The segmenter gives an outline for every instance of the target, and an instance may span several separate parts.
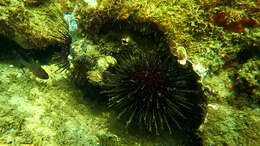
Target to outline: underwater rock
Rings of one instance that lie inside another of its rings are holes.
[[[243,121],[237,120],[239,116],[244,116],[248,111],[241,112],[233,107],[229,103],[235,95],[230,83],[234,82],[234,69],[240,57],[239,53],[251,46],[258,48],[259,44],[259,28],[255,27],[245,27],[243,33],[229,33],[222,27],[211,23],[209,19],[219,10],[223,11],[227,5],[231,7],[230,1],[223,2],[218,0],[188,1],[167,0],[163,2],[152,0],[115,1],[109,0],[85,0],[83,1],[77,1],[77,9],[75,9],[75,19],[78,25],[76,34],[81,34],[78,36],[73,36],[72,48],[69,56],[70,68],[73,78],[82,79],[100,87],[104,87],[106,79],[106,73],[112,68],[119,65],[121,55],[129,51],[135,53],[140,51],[145,54],[149,54],[155,51],[165,49],[168,54],[172,53],[178,57],[178,61],[183,64],[194,63],[194,68],[202,76],[207,78],[207,82],[201,80],[203,86],[210,89],[208,95],[211,97],[209,102],[211,107],[216,101],[217,112],[211,109],[207,116],[206,123],[202,125],[201,131],[201,135],[204,145],[229,144],[248,144],[247,139],[257,139],[253,135],[259,136],[259,110],[256,109],[247,117],[243,118]],[[43,40],[38,37],[38,44],[31,39],[22,42],[27,49],[37,46],[45,47],[56,42],[64,42],[64,40],[58,39],[63,37],[57,30],[53,31],[54,25],[48,27],[35,28],[38,35],[44,35]],[[14,29],[8,28],[6,23],[11,21],[11,14],[15,15],[15,11],[11,13],[2,11],[9,19],[4,19],[4,15],[0,16],[0,28],[6,28],[0,30],[2,34],[12,34],[12,31],[19,30],[19,25],[14,24]],[[26,8],[33,7],[34,16],[37,16],[32,18],[32,24],[36,24],[35,18],[38,18],[39,13],[36,9],[47,5],[39,1],[39,3],[33,0],[27,0]],[[238,82],[239,86],[245,86],[244,82],[239,80],[247,77],[241,73],[247,70],[241,68],[241,72],[238,78]],[[240,13],[246,10],[236,6],[234,1],[232,1],[232,9]],[[7,7],[11,1],[0,1],[0,5]],[[237,136],[240,134],[244,136],[242,140],[237,143]],[[23,36],[28,37],[28,35],[20,35],[25,32],[17,32],[19,36]],[[246,126],[251,126],[256,129],[246,129]],[[186,134],[178,139],[187,139]],[[27,47],[29,41],[32,41],[32,46]],[[92,89],[85,87],[86,93]],[[28,32],[29,36],[37,36],[32,33]],[[45,26],[46,22],[43,20],[41,26]],[[50,18],[57,18],[52,13]],[[237,126],[229,125],[237,122]],[[130,136],[126,133],[127,141]],[[47,34],[52,34],[48,39]],[[250,122],[245,122],[248,117]],[[48,32],[42,32],[46,28]],[[144,139],[137,136],[136,139]],[[40,16],[39,21],[40,19],[46,16]],[[253,84],[253,77],[250,79]],[[219,124],[222,129],[218,129]],[[244,129],[244,134],[240,129]],[[123,133],[126,129],[121,129]],[[257,144],[256,140],[252,143]],[[70,111],[74,111],[71,107]],[[24,9],[28,14],[27,9]]]
[[[70,56],[70,61],[72,65],[70,69],[71,71],[72,69],[72,75],[71,73],[72,78],[77,79],[75,80],[82,79],[88,79],[89,82],[95,85],[101,85],[103,80],[103,72],[107,70],[109,66],[110,66],[116,63],[116,61],[113,57],[109,55],[105,55],[100,52],[100,46],[96,44],[92,41],[85,38],[82,38],[72,43],[71,47],[72,52]]]
[[[130,49],[137,49],[141,48],[147,52],[162,48],[167,48],[169,53],[171,53],[178,57],[179,61],[184,65],[188,59],[186,49],[186,45],[182,46],[183,42],[187,41],[183,33],[186,23],[180,24],[186,20],[177,18],[179,11],[176,11],[176,14],[172,15],[161,15],[164,13],[166,8],[159,11],[151,11],[149,6],[138,2],[134,3],[129,3],[126,1],[113,1],[105,0],[103,1],[85,1],[78,4],[75,10],[75,17],[78,25],[79,31],[82,36],[78,36],[75,40],[83,38],[88,42],[86,44],[92,43],[95,49],[91,49],[87,48],[83,45],[74,49],[73,46],[77,45],[79,42],[72,44],[72,55],[72,63],[84,77],[88,78],[90,82],[102,85],[103,72],[107,69],[98,70],[98,58],[102,56],[110,56],[114,58],[124,52]],[[79,58],[84,58],[93,54],[92,51],[99,53],[94,57],[88,57],[91,64],[80,65],[85,67],[76,67],[78,63]],[[174,2],[168,2],[173,7],[175,7]],[[157,4],[151,3],[148,4],[152,7]],[[87,73],[82,73],[82,69],[89,73],[83,75]],[[115,63],[108,63],[111,65]],[[86,70],[82,68],[89,68]]]
[[[5,36],[11,40],[13,40],[25,49],[43,49],[49,46],[59,44],[63,44],[65,43],[63,39],[63,34],[67,33],[67,24],[63,21],[63,17],[61,13],[55,5],[49,0],[45,1],[39,0],[28,0],[24,1],[10,0],[6,1],[0,0],[0,34]]]
[[[243,65],[238,71],[236,75],[236,83],[238,87],[239,92],[245,92],[248,94],[249,98],[255,102],[259,102],[260,100],[260,64],[260,60],[255,58],[251,58],[253,59],[250,59],[245,63]]]
[[[139,3],[129,5],[127,1],[112,1],[106,0],[104,1],[95,1],[98,3],[90,3],[94,1],[85,1],[86,4],[79,4],[75,12],[75,16],[81,36],[78,36],[72,44],[71,55],[72,71],[73,77],[79,77],[85,79],[89,82],[104,89],[102,93],[109,96],[110,99],[109,106],[113,109],[125,112],[118,113],[127,119],[126,125],[143,124],[148,131],[158,134],[165,128],[170,133],[175,132],[178,128],[185,131],[195,131],[203,121],[206,110],[204,107],[207,103],[207,99],[204,95],[199,82],[200,78],[193,70],[192,63],[187,61],[188,57],[186,51],[186,47],[182,46],[185,37],[177,37],[182,34],[182,29],[174,30],[181,26],[173,21],[169,22],[171,19],[164,17],[159,19],[158,16],[161,16],[161,12],[154,13],[149,11],[146,6]],[[152,88],[156,85],[151,85],[153,92],[149,89],[151,84],[157,84],[157,80],[142,84],[136,80],[136,85],[130,85],[136,70],[140,74],[141,78],[145,78],[145,73],[150,71],[155,74],[150,77],[160,80],[158,82],[162,87],[158,87]],[[132,101],[127,101],[126,96],[134,94],[136,101],[131,105]],[[144,65],[144,71],[139,70],[136,66],[141,66]],[[145,93],[140,92],[143,85],[148,85],[145,87]],[[156,75],[163,71],[162,79]],[[158,72],[154,71],[152,66],[158,67]],[[137,109],[135,111],[126,105],[133,106]],[[117,93],[118,90],[125,90],[124,93]],[[140,107],[146,104],[146,110]],[[115,96],[121,99],[115,99],[114,96]],[[156,114],[151,114],[157,110]],[[125,79],[126,75],[130,78]],[[158,103],[166,103],[161,105]],[[149,105],[149,100],[152,100]],[[136,115],[131,114],[136,112]],[[125,107],[124,109],[119,107]]]
[[[179,7],[175,5],[175,2],[168,1],[166,6],[162,5],[160,9],[157,9],[157,4],[150,1],[137,2],[117,1],[104,0],[102,1],[86,1],[85,0],[86,4],[79,4],[78,8],[75,14],[78,21],[79,28],[82,34],[88,35],[88,33],[95,34],[103,34],[112,31],[114,31],[122,40],[125,32],[127,36],[131,35],[129,31],[133,34],[138,31],[142,35],[144,39],[150,39],[150,41],[154,41],[148,37],[152,37],[159,39],[166,42],[168,46],[172,53],[176,55],[176,48],[179,47],[177,44],[181,45],[185,43],[186,48],[186,42],[189,41],[184,34],[184,30],[188,27],[186,21],[187,17],[180,17],[180,15],[185,15],[189,16],[189,12],[185,13],[178,11]],[[167,13],[167,8],[170,7],[177,10],[171,13]],[[136,36],[131,38],[136,42]],[[160,43],[160,40],[154,43]]]
[[[221,104],[213,103],[208,105],[208,112],[204,124],[201,125],[199,129],[201,131],[201,135],[203,143],[203,145],[238,145],[242,144],[253,145],[258,145],[260,142],[259,135],[260,137],[260,131],[259,133],[260,125],[259,108],[253,109],[249,109],[244,111],[238,110],[227,105]]]

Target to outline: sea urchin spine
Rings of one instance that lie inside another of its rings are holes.
[[[115,66],[111,67],[105,76],[105,83],[106,89],[102,92],[109,96],[109,108],[119,111],[118,118],[124,117],[127,119],[126,126],[133,124],[134,122],[145,125],[145,126],[150,132],[155,131],[158,135],[160,130],[167,129],[171,134],[173,129],[173,128],[184,129],[197,129],[203,120],[204,109],[202,105],[206,102],[200,84],[198,83],[199,77],[192,69],[191,63],[187,63],[185,66],[178,64],[176,57],[169,54],[155,53],[143,53],[143,51],[139,51],[138,53],[128,53],[119,57],[118,62]]]

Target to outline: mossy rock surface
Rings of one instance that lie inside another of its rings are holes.
[[[63,44],[61,31],[68,31],[63,22],[55,20],[62,18],[64,13],[71,13],[77,4],[75,15],[79,36],[72,44],[71,60],[72,65],[69,71],[61,72],[56,72],[58,68],[55,61],[48,60],[42,67],[48,72],[50,79],[46,81],[39,79],[26,69],[22,69],[18,66],[11,63],[16,59],[5,57],[9,54],[0,54],[0,143],[18,144],[27,143],[43,145],[149,145],[190,145],[194,142],[198,142],[203,145],[259,145],[260,130],[259,89],[259,50],[260,46],[259,23],[259,0],[240,1],[202,0],[198,1],[194,0],[124,0],[116,1],[112,0],[54,1],[28,0],[23,1],[13,0],[0,0],[0,34],[16,42],[24,49],[46,49],[50,46]],[[152,136],[134,127],[126,128],[123,122],[116,119],[116,115],[107,109],[105,97],[99,94],[102,87],[102,75],[110,66],[115,65],[113,61],[126,47],[131,48],[146,48],[168,47],[170,53],[176,55],[176,48],[184,48],[187,54],[187,61],[193,64],[193,68],[202,78],[201,83],[208,100],[208,110],[205,121],[201,126],[198,133],[200,138],[188,137],[182,133],[176,133],[170,135],[164,133],[159,136]],[[243,24],[241,30],[231,30],[228,23],[220,24],[217,19],[221,14],[229,14],[224,17],[232,24]],[[68,74],[76,75],[79,71],[84,81],[75,85]],[[245,18],[255,21],[256,25],[244,22]],[[84,67],[77,63],[84,58]],[[120,30],[120,26],[126,27]],[[4,48],[0,45],[0,51]]]

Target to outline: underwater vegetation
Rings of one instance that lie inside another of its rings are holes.
[[[260,67],[260,61],[256,59],[258,57],[255,57],[250,59],[242,65],[242,66],[237,72],[235,76],[236,76],[236,87],[239,92],[239,93],[243,94],[248,97],[247,101],[248,100],[253,103],[260,103],[260,80],[259,82],[260,76],[260,71],[259,73]],[[241,98],[238,94],[238,99]]]
[[[6,1],[4,0],[0,0],[0,6],[1,4],[0,11],[1,15],[0,16],[0,33],[4,35],[11,40],[13,40],[25,49],[45,49],[50,46],[56,45],[60,41],[52,36],[56,36],[60,37],[63,35],[56,33],[58,29],[63,31],[67,30],[61,24],[56,21],[60,21],[59,18],[64,16],[59,14],[59,9],[54,5],[54,1],[49,1],[28,0],[24,1],[10,0]]]
[[[32,54],[31,52],[36,52],[39,50],[38,54],[34,53],[34,55],[40,56],[51,55],[57,63],[61,71],[68,69],[69,63],[67,59],[70,52],[70,45],[72,41],[68,29],[68,25],[64,19],[61,11],[59,5],[53,1],[31,0],[21,1],[11,0],[6,1],[0,1],[0,25],[0,34],[13,41],[19,45],[19,50],[18,54],[25,52]],[[19,61],[21,62],[35,74],[38,74],[40,78],[47,79],[47,74],[35,63],[33,63],[30,59],[29,64],[27,59],[23,59]],[[21,55],[23,56],[19,58],[26,58],[26,55]],[[54,55],[52,53],[56,51],[59,51]],[[41,50],[45,51],[41,55]]]
[[[232,12],[230,11],[227,12],[227,10],[223,12],[220,12],[214,15],[210,20],[210,22],[217,24],[219,26],[223,26],[226,30],[226,31],[230,33],[234,32],[241,33],[245,33],[245,28],[250,26],[251,27],[255,27],[260,25],[258,21],[252,18],[249,18],[245,16],[239,16],[243,18],[240,18],[240,20],[232,20]],[[231,20],[229,20],[230,18]]]
[[[260,15],[260,0],[160,0],[86,0],[82,1],[68,0],[26,0],[22,1],[12,0],[0,0],[0,34],[18,43],[20,52],[12,53],[16,48],[4,48],[1,43],[0,84],[0,116],[0,143],[32,143],[43,145],[191,145],[258,145],[260,136],[259,95],[259,67],[260,29],[259,25]],[[37,80],[47,78],[46,74],[34,74],[39,78],[34,77],[20,69],[20,66],[8,62],[14,60],[30,69],[37,70],[30,58],[39,60],[50,77],[48,80]],[[73,24],[64,21],[63,17],[72,16]],[[7,57],[10,49],[11,57]],[[20,54],[23,60],[19,59]],[[26,64],[24,60],[31,64]],[[71,31],[76,25],[75,30]]]
[[[99,61],[91,60],[89,71],[85,76],[90,81],[96,81],[101,88],[105,87],[103,94],[108,95],[109,99],[108,106],[111,110],[116,111],[118,118],[123,121],[126,127],[130,127],[137,124],[140,127],[144,127],[151,133],[158,134],[162,131],[173,132],[180,127],[184,129],[192,129],[186,122],[191,120],[201,123],[201,118],[195,119],[197,113],[197,117],[204,112],[197,104],[191,105],[189,99],[183,98],[184,106],[177,104],[172,106],[176,106],[187,115],[183,116],[175,110],[168,111],[167,118],[163,118],[163,108],[171,106],[159,100],[165,100],[169,98],[174,99],[174,94],[167,96],[160,94],[167,91],[162,87],[174,88],[174,80],[163,80],[171,78],[168,73],[175,77],[175,72],[168,68],[157,62],[164,62],[166,57],[161,57],[168,53],[176,55],[175,61],[181,58],[176,51],[180,48],[184,48],[187,52],[187,56],[183,57],[188,60],[187,66],[191,62],[198,67],[204,76],[202,86],[206,87],[209,91],[210,102],[216,104],[216,108],[210,108],[214,112],[219,112],[221,105],[226,104],[229,106],[231,100],[236,100],[234,92],[238,92],[235,88],[236,84],[248,87],[245,81],[241,81],[238,76],[236,81],[235,75],[238,71],[240,76],[247,68],[239,72],[240,65],[238,65],[239,52],[247,50],[248,46],[259,46],[257,38],[257,32],[259,24],[259,15],[256,1],[250,3],[234,1],[207,0],[191,1],[195,3],[185,5],[186,1],[164,1],[169,5],[159,4],[160,10],[152,9],[157,6],[155,1],[144,1],[140,3],[136,1],[99,1],[93,5],[90,1],[87,7],[80,5],[76,11],[76,16],[79,29],[85,38],[99,44],[98,46],[86,47],[86,53],[92,48],[100,53],[97,57],[109,55],[116,59],[116,64],[110,64],[109,68],[101,71],[97,70],[95,65]],[[214,115],[208,116],[213,119],[207,119],[207,125],[216,128],[214,124],[222,117],[216,114],[216,118]],[[205,128],[201,128],[203,138],[206,139],[207,133],[215,133]],[[258,88],[257,89],[254,83],[251,87],[253,95],[258,95]],[[188,106],[197,106],[197,110],[189,110]],[[89,73],[90,72],[99,76],[92,78]],[[206,104],[205,100],[201,99],[202,106]],[[161,52],[155,52],[163,48],[168,48]],[[79,54],[89,55],[81,50]],[[221,123],[217,126],[225,126],[225,123]],[[193,117],[187,118],[194,111]],[[247,79],[253,81],[254,77]],[[166,75],[159,74],[163,71]],[[168,127],[167,122],[172,123]],[[173,66],[178,64],[171,63]],[[243,78],[248,75],[246,73]],[[165,84],[169,82],[173,84]],[[241,121],[245,119],[238,119]]]
[[[188,62],[184,65],[179,64],[179,57],[183,59],[184,57],[176,56],[172,55],[172,50],[168,47],[174,47],[168,44],[168,37],[162,28],[164,26],[156,21],[141,17],[137,17],[131,14],[134,9],[126,7],[125,18],[117,11],[111,14],[107,13],[119,7],[123,6],[124,2],[112,2],[116,4],[108,10],[91,9],[91,4],[89,7],[79,6],[76,12],[77,23],[84,38],[79,38],[72,44],[71,51],[71,60],[72,66],[70,79],[83,80],[101,88],[101,94],[108,96],[108,108],[113,111],[117,112],[117,117],[125,123],[125,127],[130,127],[136,125],[145,129],[152,134],[160,135],[163,131],[171,134],[178,130],[183,131],[195,131],[203,121],[205,116],[207,100],[202,91],[199,75],[193,71],[192,63]],[[82,90],[88,90],[83,87]]]
[[[191,64],[189,63],[184,66],[179,64],[176,57],[168,53],[161,52],[157,54],[155,53],[145,53],[141,51],[134,53],[126,53],[119,56],[118,63],[109,69],[105,74],[104,85],[106,89],[102,93],[106,94],[110,97],[108,107],[118,112],[118,118],[126,117],[126,127],[129,127],[129,125],[138,124],[144,125],[148,131],[159,134],[163,129],[169,131],[170,134],[179,128],[187,130],[196,129],[202,122],[204,118],[205,110],[202,105],[206,103],[205,97],[201,88],[201,84],[197,81],[201,78],[192,70]]]

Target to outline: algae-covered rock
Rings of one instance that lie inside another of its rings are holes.
[[[248,109],[244,111],[241,111],[233,108],[228,105],[224,105],[213,103],[208,105],[208,112],[205,120],[205,124],[200,127],[201,135],[203,139],[203,145],[258,145],[260,142],[259,138],[260,134],[259,130],[260,126],[259,108],[255,109]]]
[[[104,1],[97,1],[97,3],[90,3],[93,1],[88,1],[84,4],[80,4],[76,12],[76,17],[78,21],[79,26],[83,34],[90,33],[101,33],[118,30],[115,32],[139,31],[143,35],[150,35],[153,33],[158,33],[157,39],[162,39],[160,35],[161,32],[164,36],[165,41],[167,41],[171,51],[175,52],[176,48],[179,44],[181,45],[185,43],[185,47],[190,48],[186,46],[190,40],[188,35],[184,34],[189,26],[189,20],[193,18],[191,18],[192,12],[197,8],[193,7],[186,7],[186,9],[182,8],[186,6],[192,5],[193,1],[166,1],[163,3],[159,3],[156,1],[145,0],[141,1],[134,0],[130,1],[114,1],[106,0]],[[144,39],[147,37],[143,37]]]
[[[247,93],[249,98],[256,102],[260,101],[260,64],[260,60],[255,58],[251,58],[253,59],[250,59],[245,63],[243,65],[238,71],[236,77],[237,87],[238,85],[239,92],[242,92]]]
[[[158,3],[155,1],[114,1],[104,0],[102,1],[86,1],[79,4],[75,14],[80,31],[87,40],[91,40],[95,45],[95,51],[99,52],[101,56],[112,56],[118,61],[117,57],[128,50],[141,48],[145,51],[151,51],[163,48],[168,48],[172,54],[180,58],[179,63],[188,61],[193,63],[194,69],[202,78],[202,83],[204,87],[208,92],[209,103],[225,104],[226,107],[232,109],[237,99],[237,95],[235,74],[238,72],[242,59],[241,54],[248,51],[251,48],[255,48],[259,47],[259,40],[257,34],[259,27],[258,12],[253,11],[256,9],[254,3],[247,4],[238,2],[231,2],[209,1],[205,0],[197,2],[195,1],[164,1],[164,3]],[[91,81],[99,81],[99,85],[103,85],[103,74],[92,69],[88,73],[88,77]],[[206,126],[212,126],[215,121],[211,120],[212,116],[208,116],[210,123]],[[208,141],[202,137],[205,145],[214,144]],[[219,19],[224,17],[225,23],[220,24]],[[234,120],[231,114],[226,116],[232,120]],[[234,130],[232,134],[237,135],[239,131]],[[96,60],[91,66],[98,66]],[[249,55],[245,58],[250,58],[255,55]],[[239,112],[236,107],[233,112]],[[232,7],[232,9],[227,9],[227,6]],[[241,29],[236,27],[241,25]],[[236,26],[232,30],[231,26]],[[207,132],[203,131],[202,135]]]
[[[189,7],[186,9],[181,9],[189,3],[185,1],[177,2],[167,1],[166,3],[160,4],[155,1],[108,1],[86,1],[78,4],[75,10],[75,15],[79,29],[79,30],[86,40],[91,42],[96,46],[94,50],[98,51],[100,56],[112,56],[116,56],[125,51],[132,49],[139,49],[141,48],[148,51],[157,50],[164,48],[179,58],[179,61],[185,63],[188,59],[186,50],[196,49],[189,45],[190,41],[190,37],[185,32],[189,26],[188,22],[191,18],[192,13],[191,12],[193,8]],[[85,56],[89,56],[90,51],[85,52],[81,50],[82,53],[77,53],[79,49],[71,49],[75,52],[74,58],[78,58],[76,54],[85,54]],[[170,11],[166,10],[170,8]]]
[[[106,83],[110,80],[107,73],[109,68],[122,63],[118,63],[118,61],[123,62],[127,57],[124,60],[124,56],[128,56],[134,60],[139,59],[139,63],[149,64],[149,61],[156,61],[152,59],[144,61],[142,57],[133,57],[140,55],[147,55],[148,56],[152,54],[157,57],[160,54],[168,54],[164,56],[176,55],[179,60],[175,60],[178,65],[180,61],[182,64],[189,73],[193,73],[196,78],[194,78],[196,84],[200,77],[193,71],[192,64],[189,62],[185,65],[188,58],[184,42],[186,37],[182,36],[184,28],[188,26],[187,17],[181,17],[180,6],[175,6],[175,3],[169,1],[160,8],[158,9],[159,4],[154,1],[146,1],[147,5],[142,4],[138,1],[95,1],[84,1],[86,2],[79,3],[75,9],[75,16],[81,35],[77,37],[71,46],[72,77],[87,79],[87,81],[102,88],[109,83]],[[198,126],[203,120],[205,111],[202,110],[206,103],[199,82],[195,92],[191,91],[192,94],[199,93],[199,95],[203,101],[197,105],[198,109],[198,113],[194,113],[196,121],[195,128],[189,128],[180,126],[179,130],[174,128],[170,133],[177,133],[180,131],[188,132],[192,137],[196,137],[195,132]],[[154,124],[150,124],[149,131],[153,134],[159,134],[156,122],[161,117],[160,116],[154,116],[155,120]],[[177,13],[167,13],[167,7],[175,7],[171,9]],[[127,75],[131,72],[126,70],[134,70],[134,67],[123,69]],[[178,3],[183,7],[186,3],[185,1]],[[189,17],[190,12],[187,10],[183,10],[189,14],[183,13]],[[170,127],[166,119],[166,122],[160,122],[166,125]],[[131,125],[139,125],[132,121]],[[82,87],[82,90],[87,90],[86,88]],[[137,126],[142,128],[145,126]],[[155,128],[157,132],[153,132]],[[183,138],[184,141],[188,139]],[[152,8],[153,10],[147,9]]]
[[[55,63],[42,66],[49,73],[50,79],[45,81],[32,77],[30,73],[21,71],[17,66],[12,66],[1,62],[0,73],[0,117],[0,143],[10,143],[14,144],[31,143],[42,145],[189,145],[259,145],[260,130],[259,91],[259,50],[260,46],[259,31],[259,1],[255,0],[241,1],[202,0],[198,1],[194,0],[102,0],[67,1],[61,0],[56,1],[30,0],[19,1],[15,0],[0,0],[0,33],[8,38],[17,42],[25,49],[38,49],[57,44],[69,48],[70,43],[64,42],[63,35],[68,29],[61,13],[71,13],[75,19],[78,27],[71,35],[72,39],[71,49],[65,53],[69,60],[69,70],[62,72],[58,72]],[[132,127],[127,128],[106,106],[109,98],[99,92],[104,88],[106,74],[109,69],[117,65],[120,58],[129,52],[137,53],[141,51],[145,54],[153,53],[159,50],[177,56],[179,63],[183,65],[187,64],[192,65],[193,69],[201,78],[200,83],[208,100],[208,111],[205,122],[199,129],[185,133],[174,131],[172,135],[164,133],[155,136],[154,133],[147,133],[143,127],[138,129],[134,122]],[[75,79],[81,83],[73,86]]]
[[[60,44],[64,43],[62,39],[64,33],[68,32],[66,23],[63,20],[63,15],[59,9],[58,4],[57,3],[57,7],[52,1],[46,0],[48,1],[38,0],[27,0],[23,1],[13,0],[0,0],[0,34],[1,34],[7,37],[11,40],[13,40],[25,49],[43,49],[51,45]]]

